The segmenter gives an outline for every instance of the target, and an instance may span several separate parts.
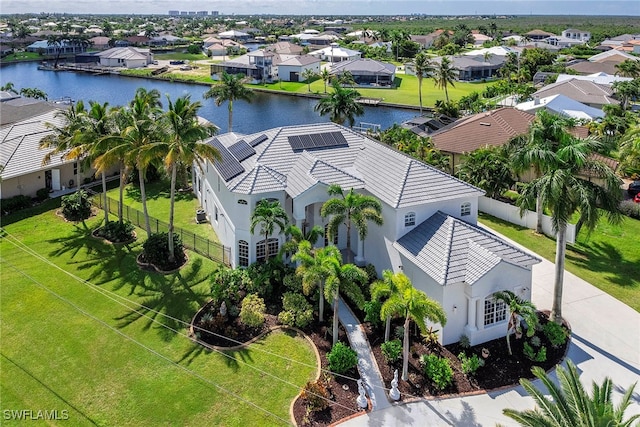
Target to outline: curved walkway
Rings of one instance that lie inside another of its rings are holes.
[[[576,364],[586,391],[591,392],[591,381],[601,382],[607,376],[613,379],[614,387],[614,402],[618,402],[622,392],[637,381],[638,385],[632,398],[632,403],[626,413],[627,417],[633,414],[640,414],[640,313],[565,270],[563,304],[563,315],[572,326],[572,338],[567,357]],[[505,426],[516,426],[515,422],[501,413],[505,407],[521,410],[534,408],[535,404],[521,386],[517,386],[478,395],[456,398],[424,400],[400,405],[394,405],[386,409],[364,414],[341,423],[340,427],[374,426],[493,426],[498,423]],[[532,300],[540,308],[552,307],[554,270],[554,263],[544,260],[533,267]],[[525,250],[519,245],[505,237],[500,237]],[[539,380],[533,383],[540,385]]]

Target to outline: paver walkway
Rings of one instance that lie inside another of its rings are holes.
[[[345,329],[350,345],[356,352],[358,356],[358,370],[363,381],[372,405],[372,411],[378,410],[390,407],[391,405],[386,395],[386,391],[376,363],[373,357],[371,348],[358,320],[342,298],[339,300],[338,314],[339,320]]]

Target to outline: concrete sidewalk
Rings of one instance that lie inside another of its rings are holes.
[[[572,325],[572,338],[567,357],[576,364],[586,389],[590,394],[592,381],[600,382],[607,376],[612,378],[614,386],[614,402],[618,402],[623,391],[635,382],[639,383],[632,398],[632,403],[626,412],[626,418],[634,414],[640,414],[640,314],[624,304],[565,270],[563,301],[563,316]],[[493,426],[499,423],[506,426],[518,425],[512,420],[502,415],[502,409],[509,408],[521,410],[534,408],[535,404],[520,385],[503,390],[459,398],[425,400],[394,406],[387,409],[365,414],[340,424],[344,426]],[[555,269],[554,263],[544,260],[533,268],[532,299],[539,309],[551,309]],[[526,249],[505,237],[501,237],[515,246]]]

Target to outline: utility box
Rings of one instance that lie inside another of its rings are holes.
[[[198,209],[196,212],[196,222],[198,223],[202,223],[207,221],[206,217],[206,213],[204,209]]]

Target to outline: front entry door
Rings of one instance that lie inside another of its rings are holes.
[[[51,188],[54,192],[55,191],[61,190],[60,181],[60,170],[58,169],[52,169],[51,172]]]

